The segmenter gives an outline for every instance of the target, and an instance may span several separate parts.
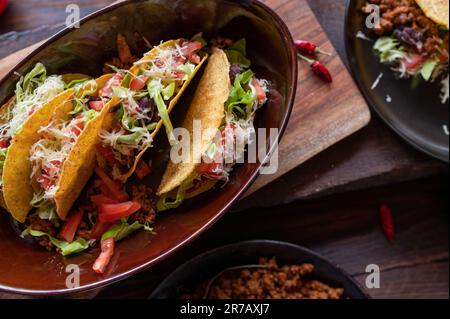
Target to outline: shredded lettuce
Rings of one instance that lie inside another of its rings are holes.
[[[45,203],[45,205],[39,206],[37,210],[37,214],[39,215],[40,219],[47,220],[53,220],[56,218],[57,218],[56,212],[56,208],[54,204]]]
[[[86,240],[81,238],[77,240],[70,243],[66,241],[62,241],[55,238],[44,232],[34,230],[29,227],[22,233],[22,237],[29,235],[34,237],[38,237],[47,236],[55,247],[57,247],[62,256],[67,256],[85,251],[90,247],[90,242]]]
[[[147,131],[147,129],[145,128],[138,128],[136,127],[133,134],[125,135],[123,135],[117,138],[117,141],[121,143],[133,145],[139,145],[144,138]]]
[[[239,118],[245,118],[250,116],[257,101],[257,97],[249,85],[250,82],[254,75],[250,69],[245,72],[237,75],[233,86],[231,87],[230,96],[226,103],[225,108],[227,113],[236,115]],[[248,90],[244,89],[245,85],[249,87]]]
[[[392,64],[398,61],[406,58],[406,54],[405,49],[398,40],[392,37],[380,37],[376,42],[373,48],[378,52],[380,59],[381,63],[386,64]]]
[[[432,76],[435,69],[439,63],[440,62],[434,59],[428,59],[423,65],[420,71],[420,73],[425,80],[428,81],[430,80]]]
[[[47,71],[42,63],[37,63],[31,71],[20,79],[16,85],[15,95],[15,99],[8,116],[8,121],[4,124],[0,125],[0,136],[7,139],[12,138],[20,131],[24,123],[29,117],[31,112],[37,110],[48,101],[64,91],[65,87],[65,84],[61,76],[47,76]]]
[[[248,68],[252,65],[250,60],[246,58],[247,53],[246,48],[246,39],[244,38],[234,43],[230,48],[226,50],[226,53],[231,64],[238,64],[242,66],[244,68]]]
[[[192,76],[194,72],[196,67],[194,64],[190,63],[186,63],[186,64],[178,66],[177,69],[183,71],[185,74],[182,80],[185,81],[189,80]]]
[[[67,84],[66,85],[65,87],[66,89],[75,88],[79,85],[89,80],[89,79],[85,78],[87,79],[82,79],[74,80]]]
[[[164,89],[159,81],[154,80],[150,82],[147,87],[150,97],[153,99],[158,109],[159,116],[160,116],[165,126],[168,138],[171,145],[175,145],[177,142],[173,132],[173,126],[171,122],[167,108],[162,95],[162,92]]]
[[[116,242],[121,240],[129,236],[138,230],[143,229],[152,233],[153,229],[149,225],[145,225],[138,222],[137,221],[132,224],[128,223],[127,219],[123,219],[114,225],[106,232],[102,236],[101,241],[106,240],[112,237]]]
[[[177,193],[176,199],[174,201],[170,202],[167,194],[163,196],[158,200],[157,205],[157,212],[161,212],[177,208],[184,202],[186,194],[186,191],[191,187],[192,183],[191,181],[187,182],[186,182],[179,187]]]

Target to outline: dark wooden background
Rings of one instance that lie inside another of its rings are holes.
[[[449,270],[448,255],[448,165],[428,157],[408,146],[374,115],[374,119],[368,127],[328,150],[244,200],[229,214],[208,232],[187,248],[151,270],[105,289],[98,296],[105,298],[146,297],[164,276],[184,261],[205,250],[223,244],[246,239],[265,238],[289,241],[309,247],[323,254],[346,270],[363,284],[365,277],[364,270],[367,265],[374,263],[380,265],[383,271],[381,289],[368,291],[373,297],[388,298],[449,298],[448,279]],[[0,17],[0,58],[46,38],[64,27],[65,6],[74,1],[66,0],[10,0],[11,5],[6,13]],[[343,32],[346,0],[309,0],[310,5],[343,59],[346,61]],[[389,244],[385,239],[380,228],[377,216],[377,208],[381,202],[392,206],[397,230],[396,242]],[[112,2],[104,0],[77,0],[83,16]]]

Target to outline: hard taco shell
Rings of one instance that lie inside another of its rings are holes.
[[[415,0],[416,2],[421,8],[424,12],[426,16],[435,22],[444,27],[448,30],[449,28],[449,0]]]
[[[151,60],[157,55],[159,50],[166,48],[175,46],[177,40],[172,40],[164,43],[153,49],[139,61],[137,65],[133,66],[130,70],[132,74],[138,76],[140,69],[139,62],[142,61]],[[195,69],[191,78],[187,81],[186,81],[181,89],[177,94],[171,101],[168,107],[168,113],[170,114],[189,85],[203,65],[208,58],[207,54],[201,61],[199,65]],[[140,160],[145,153],[150,147],[145,147],[136,157],[133,167],[129,168],[131,169],[118,180],[124,184],[133,174]],[[106,117],[104,124],[104,129],[109,130],[113,127],[116,120],[116,117],[114,113],[109,113]],[[163,125],[163,122],[164,121],[160,120],[151,135],[154,139]],[[99,158],[99,162],[101,162],[101,154],[96,154]]]
[[[32,207],[30,203],[33,197],[33,189],[30,182],[30,177],[32,169],[29,157],[31,148],[39,139],[39,130],[53,120],[64,119],[73,109],[72,101],[75,93],[75,89],[69,89],[56,97],[34,113],[15,137],[8,151],[3,174],[4,188],[4,197],[7,208],[14,218],[20,222],[25,222],[27,216]],[[56,211],[61,219],[65,220],[69,211],[93,172],[95,161],[95,149],[97,141],[105,116],[109,109],[111,103],[116,103],[114,98],[103,109],[99,115],[88,123],[78,138],[76,143],[63,164],[62,172],[58,184],[58,190],[55,196]],[[106,75],[96,80],[98,89],[102,88],[113,75]]]
[[[218,130],[223,122],[225,110],[225,104],[229,97],[230,91],[230,78],[229,74],[230,66],[227,56],[223,50],[214,48],[202,78],[197,89],[193,100],[182,127],[189,131],[191,142],[191,151],[187,162],[175,164],[170,161],[164,175],[160,186],[157,193],[158,197],[170,193],[187,181],[196,177],[198,164],[201,163],[201,158],[216,137],[214,130]],[[194,145],[193,131],[195,119],[201,121],[203,135],[200,141],[200,145]]]

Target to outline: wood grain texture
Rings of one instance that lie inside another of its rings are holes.
[[[230,213],[193,243],[167,260],[151,269],[120,283],[107,287],[99,294],[98,298],[146,298],[158,283],[182,263],[207,250],[223,245],[239,241],[255,239],[271,239],[291,242],[310,248],[326,257],[339,266],[363,284],[366,278],[365,268],[368,264],[378,264],[381,269],[381,289],[367,290],[373,298],[448,298],[449,294],[448,284],[449,254],[448,200],[444,196],[448,190],[448,185],[444,184],[444,178],[435,178],[418,181],[396,184],[390,186],[330,196],[327,200],[315,199],[262,209],[251,209],[241,213]],[[396,231],[395,241],[391,245],[385,238],[378,219],[378,208],[381,202],[388,204],[393,212]]]
[[[321,61],[329,68],[334,78],[333,84],[329,85],[322,82],[312,75],[308,65],[304,63],[300,63],[298,91],[294,110],[288,128],[279,148],[280,169],[273,175],[260,176],[247,194],[247,196],[287,173],[314,156],[367,125],[370,120],[370,113],[366,103],[356,86],[342,61],[310,9],[306,0],[295,1],[289,0],[270,0],[265,3],[274,8],[288,26],[295,39],[307,39],[317,44],[326,51],[334,53],[332,57],[321,57]]]
[[[307,64],[300,62],[298,93],[290,123],[279,149],[279,170],[274,174],[261,176],[252,187],[246,195],[253,193],[264,186],[287,173],[314,156],[357,131],[368,124],[370,120],[370,113],[367,105],[353,81],[350,75],[311,11],[306,0],[270,0],[265,3],[275,9],[289,27],[294,37],[308,39],[320,45],[323,49],[333,53],[333,57],[326,57],[322,60],[329,68],[334,77],[334,83],[330,85],[313,76]],[[9,66],[18,63],[23,56],[14,54],[0,61],[0,75],[5,74]],[[26,53],[26,48],[20,54]]]

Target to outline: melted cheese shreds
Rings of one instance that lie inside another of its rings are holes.
[[[11,138],[15,136],[32,112],[39,108],[48,101],[64,91],[65,87],[65,84],[61,76],[51,76],[43,80],[45,81],[32,92],[23,92],[20,96],[16,96],[16,103],[11,109],[9,116],[10,117],[10,121],[0,127],[0,136],[4,138]]]
[[[77,119],[70,122],[56,123],[51,123],[47,126],[41,128],[39,132],[43,137],[36,143],[32,146],[29,159],[32,165],[31,179],[35,179],[42,175],[53,182],[52,186],[44,192],[43,199],[52,199],[57,191],[57,183],[61,175],[63,164],[76,143],[77,138],[79,134],[75,134],[74,126],[83,119]]]

